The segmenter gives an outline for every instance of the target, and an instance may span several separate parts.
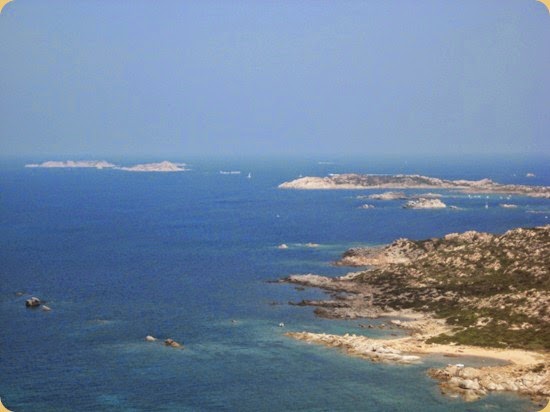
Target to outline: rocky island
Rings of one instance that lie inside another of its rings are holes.
[[[402,174],[392,175],[360,174],[332,174],[326,177],[303,177],[287,182],[282,183],[278,187],[282,189],[318,190],[337,189],[443,189],[456,190],[465,193],[492,193],[524,195],[534,197],[550,198],[550,187],[542,186],[503,184],[496,183],[489,179],[483,179],[475,181],[469,180],[448,180],[418,175],[406,175]]]
[[[387,191],[389,192],[379,193],[381,194],[363,195],[357,196],[358,199],[385,200],[402,200],[407,199],[407,195],[405,193],[401,192],[395,192]]]
[[[418,198],[418,199],[407,201],[403,207],[403,208],[410,209],[438,209],[447,207],[445,203],[443,203],[440,199]]]
[[[69,160],[67,161],[48,161],[38,164],[28,164],[24,166],[27,168],[89,168],[104,169],[108,168],[118,170],[133,172],[173,172],[188,171],[187,165],[184,163],[177,163],[166,161],[155,163],[138,164],[133,166],[118,166],[109,162],[92,160],[78,161]]]
[[[95,168],[99,169],[108,168],[113,168],[116,166],[113,164],[105,161],[89,160],[77,161],[70,160],[66,161],[46,161],[42,163],[38,164],[26,164],[25,167],[28,168]]]
[[[188,170],[185,163],[175,163],[168,161],[161,161],[163,162],[153,163],[140,164],[129,167],[118,167],[116,169],[131,172],[179,172]]]
[[[440,381],[444,393],[460,394],[467,399],[474,399],[493,391],[513,391],[531,396],[535,400],[542,400],[550,395],[550,225],[526,229],[513,229],[501,235],[476,232],[453,233],[440,238],[421,240],[400,239],[387,246],[375,248],[357,248],[348,250],[337,264],[358,266],[369,265],[367,269],[336,278],[313,275],[293,275],[283,281],[326,289],[334,298],[326,301],[304,301],[299,304],[315,306],[317,314],[324,317],[343,318],[390,316],[403,319],[392,323],[410,331],[410,336],[396,339],[372,339],[365,336],[347,335],[331,335],[303,332],[287,333],[292,338],[339,348],[350,354],[374,360],[405,363],[418,361],[415,356],[432,353],[442,353],[450,356],[471,355],[497,358],[508,361],[507,365],[473,368],[458,364],[430,370],[429,374]]]

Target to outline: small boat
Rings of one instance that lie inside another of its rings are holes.
[[[252,177],[251,173],[249,171],[249,175],[248,173],[247,177],[249,179],[253,178]]]

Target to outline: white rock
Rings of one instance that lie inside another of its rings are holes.
[[[478,390],[480,387],[478,382],[474,380],[466,379],[464,379],[459,382],[458,386],[463,389],[472,390]]]

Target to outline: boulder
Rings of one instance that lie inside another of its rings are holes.
[[[469,379],[464,379],[459,382],[458,385],[461,389],[474,390],[479,390],[480,388],[479,384],[477,381]]]
[[[41,305],[41,302],[39,298],[35,297],[31,297],[30,299],[27,299],[25,303],[26,307],[37,307]]]
[[[181,348],[182,346],[181,344],[177,342],[172,339],[169,338],[164,341],[164,342],[166,346],[169,346],[175,348]]]
[[[496,391],[497,389],[497,385],[495,383],[491,382],[489,383],[485,386],[487,390],[492,391]]]

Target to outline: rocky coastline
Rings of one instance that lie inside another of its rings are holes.
[[[489,179],[473,180],[449,180],[419,175],[406,175],[402,174],[392,175],[360,174],[349,174],[334,174],[324,177],[314,177],[308,176],[282,183],[278,187],[282,189],[317,190],[345,189],[349,190],[364,189],[447,189],[454,190],[464,193],[494,193],[510,195],[523,195],[533,197],[550,198],[550,187],[542,186],[503,184],[497,183]]]
[[[321,317],[349,319],[388,317],[393,325],[408,331],[407,337],[388,339],[374,339],[359,335],[328,335],[304,331],[287,333],[290,338],[340,349],[349,354],[375,361],[404,363],[421,362],[424,355],[436,353],[454,357],[467,355],[494,358],[506,361],[506,365],[475,368],[457,364],[429,370],[428,374],[440,382],[442,392],[473,400],[494,391],[510,391],[529,396],[538,403],[550,396],[550,225],[527,229],[516,229],[497,235],[472,231],[419,241],[400,239],[384,247],[349,249],[336,264],[368,268],[335,279],[314,274],[289,276],[281,281],[326,290],[332,298],[322,301],[302,301],[294,304],[315,307],[315,313]]]

